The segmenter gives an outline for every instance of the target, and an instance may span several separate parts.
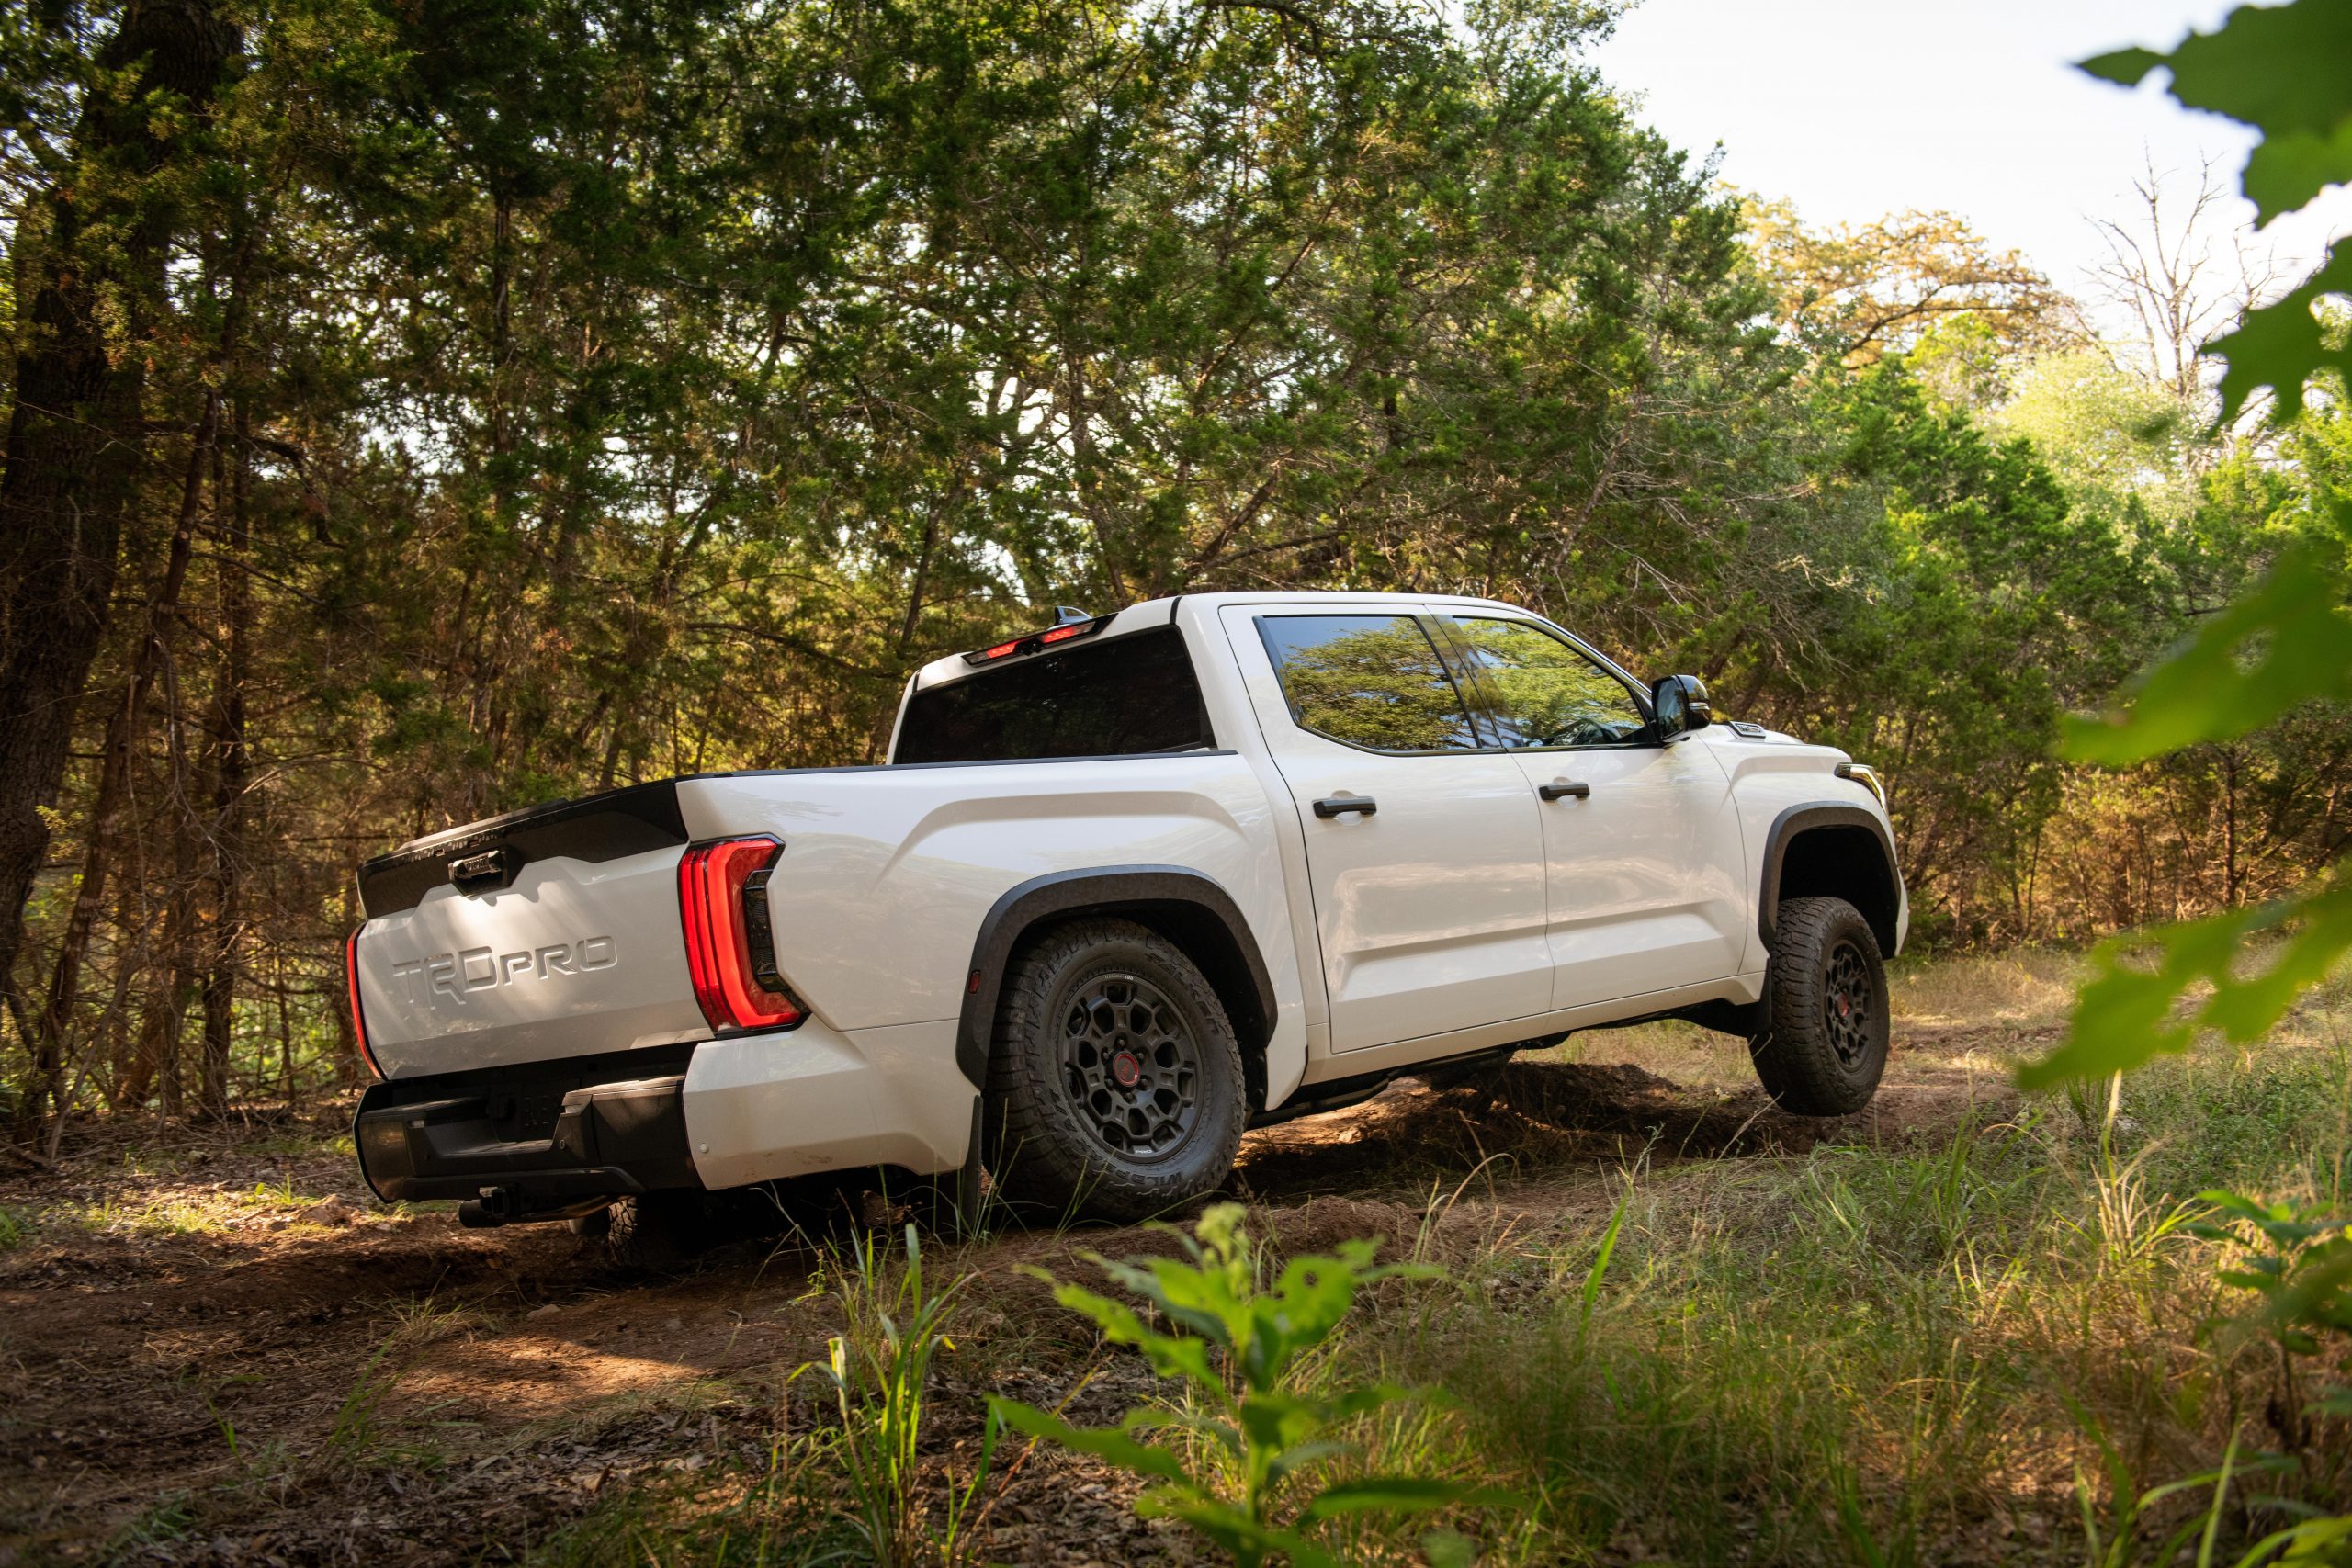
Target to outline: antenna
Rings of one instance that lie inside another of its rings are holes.
[[[1057,626],[1092,620],[1093,616],[1088,612],[1080,608],[1065,605],[1057,605],[1054,624]]]

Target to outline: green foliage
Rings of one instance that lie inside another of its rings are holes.
[[[2299,1364],[2335,1348],[2333,1370],[2339,1377],[2352,1369],[2352,1359],[2343,1355],[2344,1336],[2352,1330],[2352,1242],[2344,1221],[2328,1206],[2311,1201],[2264,1201],[2227,1190],[2200,1192],[2200,1200],[2213,1206],[2212,1216],[2193,1227],[2199,1235],[2231,1247],[2218,1276],[2224,1286],[2253,1294],[2260,1303],[2252,1325],[2275,1343],[2281,1383],[2272,1407],[2272,1421],[2298,1449],[2309,1445],[2314,1417],[2352,1418],[2352,1389],[2338,1382],[2312,1389]],[[2241,1568],[2262,1562],[2340,1562],[2345,1546],[2352,1541],[2352,1515],[2310,1518],[2261,1539],[2238,1560]],[[2272,1461],[2274,1470],[2290,1464],[2283,1456]]]
[[[2260,1038],[2277,1024],[2301,994],[2325,978],[2352,942],[2352,877],[2339,873],[2323,878],[2293,897],[2263,907],[2228,911],[2158,930],[2109,939],[2091,955],[2092,978],[2083,987],[2067,1040],[2049,1055],[2019,1068],[2020,1085],[2036,1088],[2129,1070],[2161,1054],[2186,1050],[2202,1029],[2211,1029],[2241,1045]],[[2249,939],[2284,930],[2268,953],[2249,954]],[[2211,987],[2203,999],[2183,1009],[2179,999],[2201,981]],[[2154,965],[2140,961],[2143,954],[2154,954]]]
[[[843,1333],[830,1338],[827,1361],[801,1366],[793,1376],[817,1370],[834,1392],[841,1426],[819,1438],[825,1455],[838,1462],[847,1486],[853,1522],[876,1563],[894,1568],[929,1562],[953,1566],[967,1560],[975,1546],[971,1529],[991,1470],[1001,1427],[993,1412],[986,1424],[975,1469],[960,1487],[950,1487],[944,1529],[933,1530],[920,1495],[920,1452],[933,1359],[940,1349],[954,1348],[946,1331],[962,1280],[939,1292],[927,1292],[916,1229],[905,1228],[905,1266],[894,1271],[884,1261],[877,1238],[857,1237],[834,1292],[848,1324]]]
[[[1142,1517],[1181,1518],[1247,1568],[1280,1556],[1300,1566],[1338,1563],[1305,1532],[1316,1523],[1349,1515],[1427,1511],[1462,1503],[1501,1502],[1499,1495],[1440,1479],[1402,1475],[1355,1476],[1329,1482],[1293,1506],[1288,1494],[1314,1467],[1344,1452],[1347,1427],[1402,1398],[1429,1398],[1376,1382],[1315,1393],[1299,1363],[1337,1332],[1363,1286],[1387,1277],[1433,1277],[1435,1270],[1419,1265],[1373,1266],[1374,1242],[1342,1242],[1334,1256],[1292,1258],[1269,1289],[1261,1253],[1243,1229],[1241,1207],[1221,1203],[1203,1215],[1194,1236],[1174,1232],[1192,1261],[1159,1258],[1125,1264],[1093,1258],[1111,1279],[1149,1305],[1172,1332],[1162,1332],[1129,1305],[1070,1284],[1057,1285],[1056,1300],[1091,1319],[1109,1342],[1137,1348],[1159,1375],[1182,1381],[1189,1401],[1184,1406],[1138,1406],[1114,1428],[1077,1428],[1050,1414],[1010,1400],[991,1400],[991,1412],[1015,1429],[1089,1453],[1154,1482],[1136,1505]],[[1154,1431],[1190,1436],[1208,1450],[1208,1465],[1192,1463],[1181,1444],[1148,1440]],[[1460,1560],[1459,1543],[1440,1535],[1428,1547],[1436,1561]]]
[[[2352,81],[2342,66],[2352,55],[2352,10],[2336,0],[2298,0],[2280,6],[2239,6],[2212,35],[2192,34],[2167,55],[2135,47],[2085,60],[2081,69],[2103,79],[2132,86],[2160,67],[2170,70],[2170,94],[2188,107],[2221,114],[2257,128],[2264,135],[2250,154],[2241,179],[2263,222],[2306,204],[2329,185],[2352,181]]]
[[[29,1228],[27,1224],[15,1211],[0,1205],[0,1254],[12,1250],[23,1242]]]
[[[2352,702],[2352,617],[2345,614],[2343,581],[2315,547],[2290,547],[2249,593],[2200,624],[2193,637],[2136,682],[2131,705],[2097,721],[2075,720],[2064,737],[2067,752],[2079,760],[2109,764],[2137,762],[2201,741],[2231,739],[2273,723],[2299,705],[2313,701]]]
[[[2160,1053],[2183,1049],[2208,1026],[2242,1043],[2260,1036],[2352,946],[2352,880],[2323,879],[2262,908],[2234,909],[2107,943],[2097,954],[2064,1045],[2020,1075],[2029,1086],[2126,1070]],[[2336,561],[2352,505],[2339,491],[2321,514],[2335,539],[2291,541],[2259,581],[2139,679],[2129,710],[2068,725],[2064,744],[2074,758],[2106,764],[2135,762],[2199,744],[2233,741],[2312,703],[2352,700],[2352,625]],[[2352,80],[2342,68],[2352,49],[2352,10],[2338,0],[2297,0],[2278,8],[2240,7],[2214,35],[2193,35],[2169,56],[2137,48],[2084,62],[2086,72],[2131,85],[2162,64],[2182,103],[2236,117],[2264,132],[2244,177],[2266,220],[2352,172]],[[2304,414],[2304,382],[2325,370],[2352,370],[2344,338],[2313,313],[2319,296],[2352,288],[2352,247],[2339,244],[2320,271],[2278,303],[2249,311],[2238,330],[2207,345],[2231,361],[2222,387],[2224,421],[2233,417],[2259,385],[2276,388],[2282,420]],[[2251,938],[2285,930],[2271,953],[2249,954]],[[2201,981],[2211,994],[2183,1015],[2178,999]]]
[[[2229,116],[2262,132],[2242,173],[2242,186],[2263,223],[2308,203],[2328,186],[2352,180],[2352,10],[2339,0],[2296,0],[2280,6],[2241,6],[2212,35],[2192,34],[2168,55],[2133,47],[2081,62],[2086,73],[2133,86],[2160,66],[2170,70],[2170,94],[2187,107]],[[2352,380],[2352,345],[2329,332],[2312,309],[2322,294],[2352,292],[2352,243],[2338,243],[2325,264],[2303,286],[2274,303],[2251,310],[2239,329],[2207,346],[2230,361],[2222,387],[2224,422],[2233,419],[2257,388],[2275,388],[2282,413],[2290,417],[2302,409],[2305,381],[2324,368]]]

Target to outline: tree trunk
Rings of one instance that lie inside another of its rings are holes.
[[[44,1093],[61,1118],[68,1109],[62,1097],[62,1077],[78,994],[81,966],[105,892],[123,818],[130,805],[130,779],[143,725],[146,702],[163,662],[191,555],[194,525],[199,508],[205,466],[213,447],[219,412],[217,394],[208,393],[186,473],[183,493],[164,570],[151,601],[122,700],[116,705],[108,725],[80,878],[37,1028],[34,1096],[28,1096],[21,1117],[28,1128],[38,1122]]]
[[[125,1106],[143,1106],[152,1087],[160,1084],[164,1114],[175,1119],[184,1110],[179,1055],[182,1019],[195,981],[194,946],[198,916],[195,905],[198,872],[197,846],[201,829],[191,804],[191,781],[186,749],[186,716],[178,684],[167,670],[165,708],[169,780],[164,826],[172,844],[172,867],[160,945],[153,963],[154,980],[147,1000],[131,1067],[120,1097]]]
[[[53,803],[64,769],[80,696],[103,636],[118,575],[122,531],[135,506],[143,457],[144,354],[138,345],[109,342],[108,312],[136,339],[158,310],[175,215],[158,200],[152,176],[202,118],[238,41],[209,0],[130,0],[96,62],[105,72],[137,73],[120,87],[91,93],[75,130],[72,169],[40,201],[46,230],[36,239],[19,227],[17,241],[40,244],[28,344],[17,358],[0,502],[0,976],[11,976],[23,940],[23,908],[46,861],[50,834],[39,808]],[[157,111],[157,97],[176,96],[193,112],[181,117]]]
[[[216,682],[213,858],[214,919],[205,992],[204,1045],[206,1112],[216,1116],[226,1112],[226,1076],[231,1049],[238,952],[243,935],[246,799],[249,779],[246,694],[249,678],[250,589],[244,563],[250,542],[246,415],[241,404],[237,418],[238,436],[220,569],[221,660]]]

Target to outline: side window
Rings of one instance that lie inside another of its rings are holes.
[[[1647,725],[1644,712],[1624,682],[1575,646],[1533,623],[1496,618],[1448,616],[1447,623],[1465,667],[1473,671],[1499,743],[1512,749],[1621,744],[1634,738]]]
[[[1416,752],[1476,750],[1480,744],[1458,689],[1419,620],[1412,615],[1304,615],[1260,616],[1257,624],[1294,719],[1301,728],[1342,742],[1384,751]]]

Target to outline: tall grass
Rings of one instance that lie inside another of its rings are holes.
[[[962,1279],[941,1290],[928,1288],[917,1230],[910,1224],[904,1231],[904,1263],[887,1259],[878,1237],[858,1235],[834,1255],[832,1294],[842,1312],[844,1330],[830,1339],[826,1360],[799,1369],[820,1373],[834,1395],[840,1426],[811,1439],[839,1467],[845,1484],[850,1521],[882,1568],[912,1568],[921,1562],[954,1566],[970,1560],[1000,1429],[993,1416],[987,1420],[976,1468],[957,1485],[950,1485],[936,1526],[925,1506],[922,1447],[933,1357],[950,1345],[949,1325]]]
[[[2214,1332],[2216,1247],[2188,1234],[2198,1190],[2227,1179],[2264,1189],[2302,1187],[2345,1166],[2346,1066],[2340,1053],[2317,1048],[2269,1053],[2259,1063],[2175,1062],[2077,1116],[2060,1104],[2032,1105],[2006,1122],[1965,1122],[1942,1143],[1821,1147],[1799,1160],[1629,1171],[1612,1264],[1599,1292],[1589,1290],[1594,1242],[1579,1235],[1555,1256],[1524,1260],[1547,1284],[1533,1310],[1498,1311],[1471,1301],[1404,1371],[1456,1393],[1486,1463],[1540,1496],[1527,1560],[1631,1551],[1701,1563],[1813,1558],[1894,1562],[2018,1550],[2070,1516],[2090,1562],[2157,1562],[2186,1522],[2226,1543],[2285,1517],[2259,1495],[2329,1507],[2345,1501],[2278,1472],[2256,1451],[2281,1438],[2261,1428],[2273,1375],[2258,1352]]]

